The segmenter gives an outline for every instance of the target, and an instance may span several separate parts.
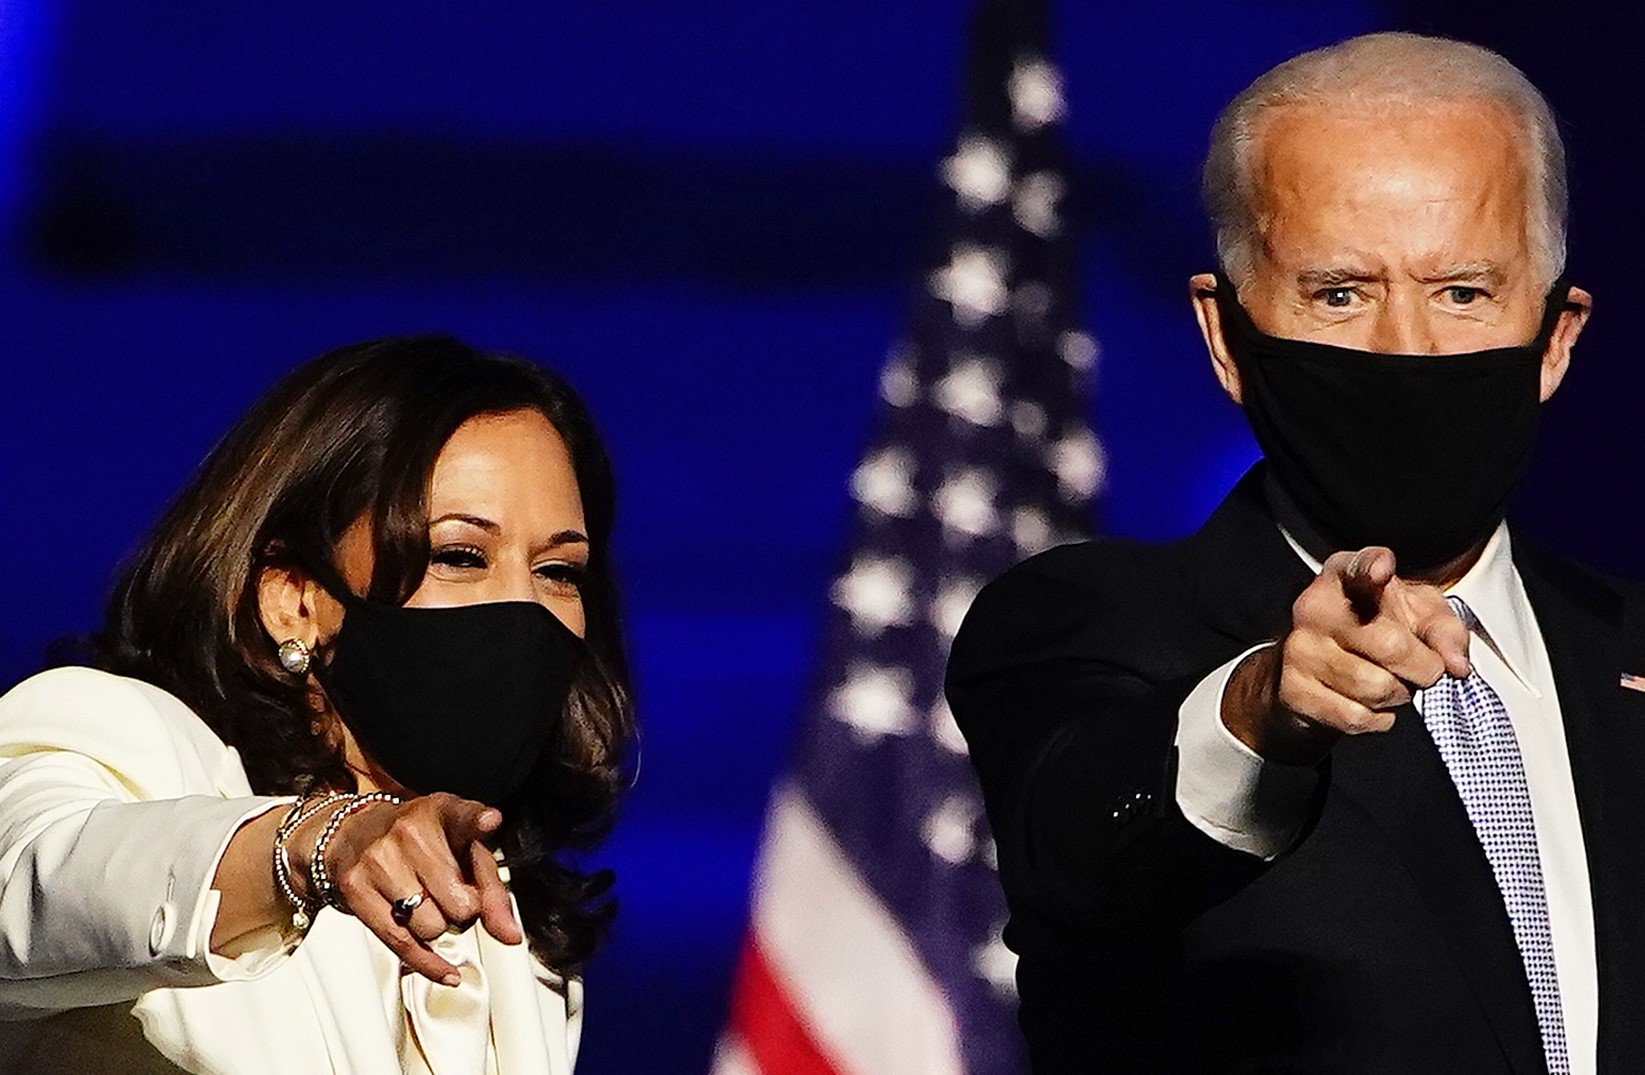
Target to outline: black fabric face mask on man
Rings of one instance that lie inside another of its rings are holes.
[[[402,607],[369,601],[350,592],[338,577],[316,579],[345,606],[344,622],[314,671],[328,697],[367,755],[394,779],[418,794],[442,791],[495,806],[524,785],[561,722],[570,690],[585,651],[584,643],[549,610],[536,602],[516,601],[448,607]]]
[[[1528,466],[1538,424],[1541,362],[1560,312],[1566,308],[1564,283],[1555,284],[1536,338],[1522,345],[1454,355],[1383,354],[1267,335],[1254,325],[1228,280],[1219,274],[1216,295],[1225,340],[1239,368],[1245,413],[1273,476],[1323,538],[1338,550],[1380,545],[1393,549],[1401,575],[1422,575],[1464,554],[1487,537],[1503,518],[1511,495]]]

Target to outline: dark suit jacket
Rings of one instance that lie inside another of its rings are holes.
[[[1178,706],[1198,681],[1254,643],[1280,636],[1310,574],[1277,530],[1253,471],[1191,539],[1159,546],[1113,541],[1059,548],[1027,561],[984,589],[954,643],[947,693],[971,750],[1000,852],[1000,872],[1012,914],[1005,941],[1019,954],[1020,1019],[1036,1075],[1128,1071],[1217,1072],[1535,1073],[1545,1069],[1529,988],[1488,862],[1419,715],[1408,706],[1389,733],[1341,740],[1325,766],[1313,820],[1294,848],[1269,865],[1218,844],[1188,824],[1175,805],[1173,744]],[[1640,590],[1531,550],[1516,536],[1514,555],[1548,648],[1566,728],[1593,890],[1598,949],[1600,1071],[1645,1072],[1645,694],[1619,686],[1620,672],[1645,672]]]

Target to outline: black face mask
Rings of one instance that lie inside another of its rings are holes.
[[[1528,466],[1538,423],[1541,361],[1560,313],[1567,307],[1563,282],[1550,293],[1541,329],[1530,343],[1465,354],[1419,355],[1383,354],[1267,335],[1258,329],[1238,301],[1231,283],[1219,275],[1216,293],[1225,340],[1239,368],[1245,413],[1273,475],[1320,535],[1337,550],[1382,545],[1393,549],[1401,575],[1422,574],[1457,558],[1485,539],[1503,518],[1511,494]]]
[[[352,593],[331,571],[315,576],[345,607],[345,619],[329,648],[329,659],[315,664],[316,675],[334,707],[367,755],[394,779],[420,795],[440,791],[495,805],[523,786],[559,725],[585,646],[551,611],[534,602],[518,601],[435,608],[393,606],[366,600]]]

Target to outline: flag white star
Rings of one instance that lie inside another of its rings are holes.
[[[914,356],[906,346],[898,346],[889,354],[880,376],[880,395],[887,403],[900,408],[913,404],[919,397],[919,384],[915,368]]]
[[[1106,463],[1100,446],[1092,434],[1082,429],[1054,442],[1047,450],[1047,462],[1058,478],[1059,490],[1065,498],[1082,500],[1091,497],[1101,486],[1105,476]]]
[[[962,209],[973,213],[990,206],[1002,203],[1011,193],[1010,157],[1005,147],[996,141],[982,136],[968,135],[960,140],[954,155],[944,160],[941,167],[942,179],[956,192]]]
[[[1042,406],[1029,401],[1017,401],[1010,406],[1010,422],[1018,435],[1026,439],[1036,439],[1044,435],[1048,424],[1047,414]]]
[[[1025,506],[1014,509],[1012,519],[1012,540],[1021,556],[1026,557],[1051,547],[1054,539],[1053,527],[1044,513],[1034,508]]]
[[[873,743],[887,736],[907,736],[917,729],[918,718],[909,698],[913,689],[913,677],[906,669],[854,663],[847,671],[845,681],[831,693],[827,702],[830,714],[853,729],[858,738],[865,743]]]
[[[914,604],[910,591],[914,573],[905,561],[894,558],[863,557],[854,561],[848,572],[835,581],[832,591],[833,602],[850,615],[854,629],[860,634],[875,638],[890,626],[905,626],[913,622]]]
[[[929,716],[929,723],[932,736],[939,745],[952,753],[962,756],[968,754],[968,748],[951,710],[945,698],[940,695]]]
[[[1065,111],[1061,77],[1056,68],[1042,59],[1034,58],[1019,61],[1014,65],[1007,87],[1013,110],[1013,121],[1019,130],[1032,131],[1062,118]]]
[[[1015,975],[1018,958],[1003,942],[1003,922],[994,928],[987,942],[972,951],[972,967],[977,976],[990,984],[997,995],[1007,999],[1014,999],[1017,995]]]
[[[978,813],[975,804],[962,795],[950,795],[926,816],[922,824],[921,834],[928,849],[939,858],[952,865],[962,865],[973,857],[977,844],[975,829]]]
[[[963,576],[944,578],[939,586],[937,594],[931,603],[930,614],[931,621],[946,639],[951,640],[957,633],[962,621],[981,587],[979,580]]]
[[[932,510],[945,530],[971,538],[983,537],[999,530],[1000,520],[994,502],[998,486],[987,472],[974,468],[960,471],[947,478],[932,496]]]
[[[1042,170],[1026,176],[1017,183],[1013,192],[1012,203],[1013,216],[1022,227],[1040,238],[1050,239],[1056,236],[1060,230],[1059,202],[1065,190],[1064,183],[1056,173]]]
[[[954,247],[948,264],[930,275],[929,289],[934,296],[951,304],[956,322],[965,327],[974,327],[1005,310],[1008,300],[1006,281],[1007,263],[1003,252],[962,242]]]
[[[1098,357],[1098,346],[1093,338],[1087,333],[1071,330],[1063,333],[1058,340],[1058,350],[1061,358],[1074,370],[1081,373],[1089,372],[1095,365]]]
[[[852,495],[858,502],[882,514],[897,517],[907,517],[913,514],[918,505],[918,496],[912,484],[916,463],[912,453],[904,449],[892,447],[881,450],[862,462],[853,473],[850,485]]]
[[[932,387],[931,397],[934,404],[944,411],[978,426],[995,426],[1002,420],[1004,411],[1001,390],[1003,375],[998,364],[980,356],[963,353],[956,355],[950,372]]]

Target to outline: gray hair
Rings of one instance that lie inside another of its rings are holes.
[[[1563,269],[1566,253],[1567,182],[1564,150],[1551,107],[1520,70],[1490,49],[1455,40],[1392,32],[1365,35],[1296,56],[1263,74],[1225,108],[1214,125],[1202,179],[1202,194],[1215,231],[1219,262],[1229,278],[1242,286],[1253,266],[1260,229],[1250,157],[1265,112],[1281,106],[1333,102],[1371,108],[1483,99],[1503,106],[1520,127],[1529,188],[1541,193],[1527,206],[1527,233],[1536,267],[1550,286]]]

